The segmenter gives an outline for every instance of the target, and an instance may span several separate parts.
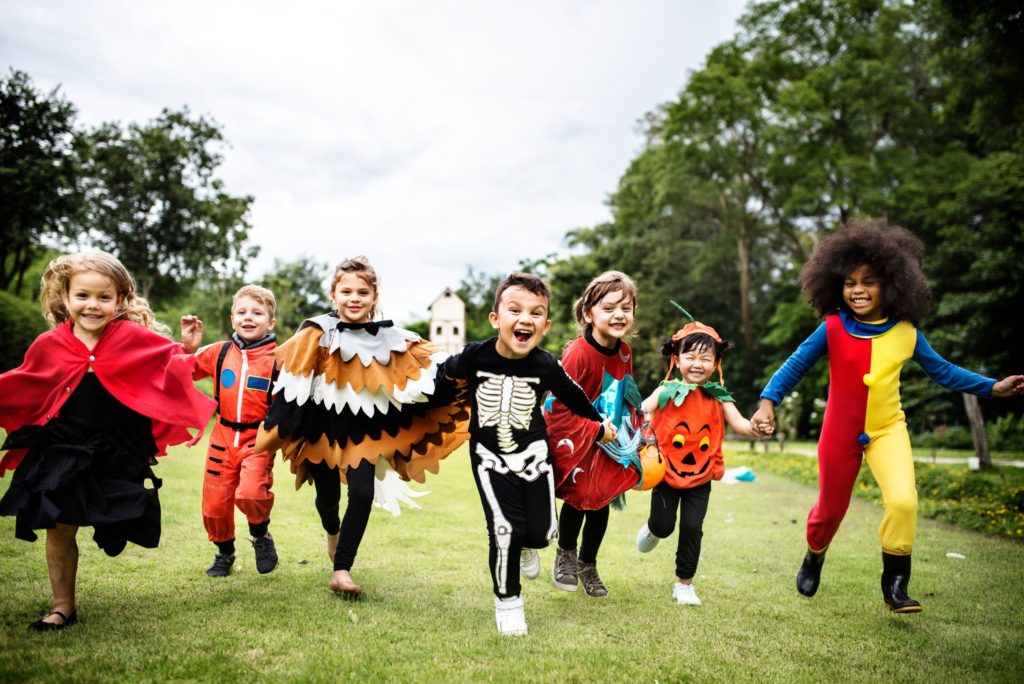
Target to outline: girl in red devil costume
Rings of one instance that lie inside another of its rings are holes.
[[[618,442],[602,446],[597,440],[601,425],[572,413],[564,403],[551,397],[546,404],[544,416],[547,423],[556,486],[555,495],[564,501],[559,517],[558,543],[552,573],[553,586],[566,591],[575,591],[580,583],[589,597],[603,597],[609,594],[597,571],[597,554],[608,525],[610,503],[637,483],[638,471],[630,465],[636,444],[628,448],[629,458],[618,459],[606,449],[615,450]],[[640,395],[632,376],[632,351],[626,339],[632,329],[638,292],[635,283],[625,273],[608,270],[592,280],[574,306],[574,317],[584,333],[565,347],[560,361],[567,374],[577,382],[601,414],[614,422],[621,439],[628,440],[641,426]],[[577,557],[577,541],[582,529],[582,543]],[[529,568],[523,567],[524,576],[530,577]],[[536,550],[529,549],[523,552],[536,556]]]
[[[54,327],[33,341],[21,366],[0,376],[0,424],[8,433],[0,472],[16,468],[11,484],[0,503],[0,515],[16,516],[16,537],[34,542],[35,530],[46,529],[46,559],[54,600],[52,612],[29,626],[36,631],[58,630],[77,623],[75,588],[79,553],[75,535],[80,526],[94,526],[94,541],[110,556],[117,556],[129,541],[148,548],[157,547],[160,535],[159,480],[151,470],[152,457],[165,454],[167,446],[198,440],[216,405],[192,386],[193,356],[159,333],[167,329],[157,322],[146,300],[136,296],[133,279],[113,255],[97,251],[62,256],[50,262],[43,275],[41,302],[44,315]],[[189,426],[201,432],[194,438],[188,431]]]
[[[672,594],[677,603],[684,605],[702,605],[692,585],[700,554],[703,522],[708,506],[712,480],[720,480],[724,473],[722,446],[726,421],[738,435],[757,438],[763,435],[736,409],[733,397],[722,384],[721,355],[730,346],[709,326],[694,320],[675,333],[663,348],[663,354],[670,358],[670,369],[665,381],[642,403],[643,410],[651,416],[651,426],[666,467],[664,480],[652,489],[649,519],[637,535],[637,549],[645,553],[651,551],[661,539],[670,536],[675,526],[677,508],[679,512],[679,534],[676,557],[676,581]],[[673,367],[679,370],[682,380],[669,380]],[[712,382],[712,373],[717,367],[719,383]]]
[[[808,548],[796,579],[797,592],[811,598],[817,591],[826,551],[846,513],[863,457],[881,488],[885,510],[879,531],[883,564],[881,588],[886,608],[897,613],[920,613],[922,605],[907,594],[911,569],[911,552],[916,531],[917,497],[911,447],[899,392],[901,367],[912,358],[935,381],[948,390],[987,396],[1007,396],[1024,392],[1024,376],[1014,374],[998,382],[961,368],[938,356],[916,327],[928,309],[931,294],[921,266],[923,246],[907,229],[869,221],[849,225],[821,241],[799,275],[803,293],[824,320],[775,373],[761,395],[761,405],[751,420],[767,428],[774,424],[774,408],[821,357],[828,355],[830,387],[818,446],[819,496],[808,516],[806,535]]]

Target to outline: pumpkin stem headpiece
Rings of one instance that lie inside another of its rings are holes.
[[[693,316],[674,300],[670,300],[671,304],[681,311],[690,321],[672,335],[671,340],[676,343],[693,334],[704,333],[719,344],[723,344],[723,340],[714,328],[695,320]],[[678,356],[674,351],[670,356],[670,365],[665,380],[670,379],[673,369],[677,367]],[[719,376],[719,383],[724,386],[724,380],[720,357],[715,365]],[[681,350],[681,344],[677,344],[676,348]]]

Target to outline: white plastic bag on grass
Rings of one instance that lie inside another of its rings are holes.
[[[756,474],[748,467],[742,466],[740,467],[726,469],[723,475],[721,482],[725,484],[735,484],[738,482],[754,482],[756,479]]]

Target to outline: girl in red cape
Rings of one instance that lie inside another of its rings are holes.
[[[197,442],[217,405],[192,386],[193,356],[161,334],[167,328],[158,323],[146,300],[136,295],[132,277],[115,257],[100,250],[62,256],[50,261],[42,277],[42,312],[54,328],[40,335],[28,349],[23,365],[0,376],[0,426],[8,432],[0,473],[16,468],[10,487],[0,502],[0,515],[16,516],[15,537],[35,542],[35,530],[46,529],[46,558],[53,596],[53,611],[29,626],[36,631],[59,630],[77,623],[75,588],[79,554],[76,537],[79,526],[93,526],[95,543],[110,556],[117,556],[129,541],[150,549],[158,545],[160,534],[159,480],[150,468],[169,445]],[[193,438],[189,426],[200,431]]]
[[[601,424],[575,415],[561,401],[550,399],[545,411],[556,484],[556,496],[564,501],[559,517],[558,543],[552,573],[554,587],[574,592],[581,583],[588,597],[606,597],[608,592],[597,571],[597,554],[608,525],[610,504],[620,495],[637,484],[639,473],[630,463],[633,459],[616,460],[597,442]],[[574,306],[574,316],[583,333],[565,347],[560,361],[566,373],[578,383],[601,414],[613,422],[624,440],[638,431],[641,424],[640,395],[632,376],[632,352],[626,339],[633,327],[638,292],[634,281],[624,273],[608,270],[592,280]],[[522,574],[530,578],[530,557],[525,557]],[[582,542],[577,556],[577,544],[582,529]],[[529,549],[524,554],[535,555],[536,551]],[[532,577],[540,571],[538,562]],[[633,444],[627,451],[636,452]]]

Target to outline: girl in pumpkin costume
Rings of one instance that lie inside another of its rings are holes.
[[[468,413],[464,405],[454,400],[447,389],[441,398],[435,381],[439,365],[447,356],[412,332],[394,327],[391,321],[372,321],[377,311],[378,275],[363,256],[344,260],[336,267],[329,293],[337,311],[304,321],[295,335],[275,352],[279,368],[273,399],[256,441],[255,452],[280,450],[296,476],[296,487],[311,480],[316,490],[315,505],[327,536],[327,551],[334,569],[328,588],[346,598],[358,598],[362,591],[350,572],[368,522],[375,494],[375,482],[396,474],[403,480],[423,481],[425,472],[437,473],[439,462],[468,438]],[[347,484],[348,496],[344,518],[339,518],[341,484]]]
[[[677,508],[679,512],[679,534],[676,557],[676,580],[672,594],[677,603],[684,605],[702,605],[692,585],[700,554],[703,521],[707,511],[712,480],[720,480],[724,473],[722,446],[726,422],[738,434],[747,437],[763,436],[736,409],[733,397],[722,384],[721,355],[730,346],[709,326],[694,320],[675,333],[663,348],[663,354],[670,358],[670,368],[665,380],[642,404],[643,410],[651,416],[650,425],[665,465],[665,479],[652,489],[649,521],[639,530],[636,547],[642,552],[650,552],[661,539],[670,536],[675,526]],[[679,370],[682,380],[669,380],[673,367]],[[719,383],[712,381],[712,371],[718,369]]]
[[[1024,392],[1024,375],[1010,376],[998,382],[956,366],[937,355],[916,327],[929,307],[930,291],[921,267],[923,249],[920,241],[905,229],[876,222],[860,222],[845,226],[839,233],[822,239],[800,274],[803,294],[824,320],[775,373],[761,395],[761,406],[751,419],[763,429],[774,425],[774,408],[822,356],[829,355],[830,388],[818,445],[819,496],[808,516],[806,535],[808,548],[796,578],[797,591],[808,598],[817,592],[825,553],[845,515],[862,460],[866,459],[881,489],[885,509],[879,531],[883,564],[881,587],[886,608],[897,613],[921,612],[921,604],[908,596],[912,547],[916,530],[917,498],[911,447],[899,393],[900,370],[909,359],[915,360],[933,380],[948,390],[987,396],[1007,396]]]

